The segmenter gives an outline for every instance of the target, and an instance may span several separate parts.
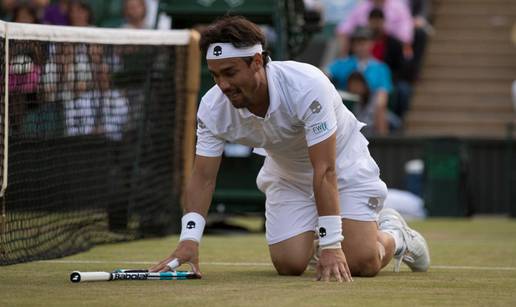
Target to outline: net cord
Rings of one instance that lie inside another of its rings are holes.
[[[119,45],[123,44],[134,45],[146,44],[161,45],[188,45],[190,36],[190,30],[141,30],[76,27],[33,24],[12,23],[0,21],[0,27],[9,28],[9,39],[14,40],[29,40],[42,41],[65,42],[75,42],[104,44]]]

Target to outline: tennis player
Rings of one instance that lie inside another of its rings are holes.
[[[192,263],[196,272],[200,274],[198,249],[216,180],[225,142],[238,143],[253,147],[266,158],[257,178],[258,188],[266,194],[266,235],[273,264],[280,275],[302,275],[314,255],[318,255],[316,270],[318,280],[352,281],[352,276],[374,276],[394,258],[396,271],[403,260],[413,271],[427,271],[430,262],[429,253],[424,237],[410,228],[395,210],[381,210],[388,189],[379,177],[379,168],[368,152],[368,143],[360,131],[363,126],[344,105],[334,86],[318,68],[307,64],[291,61],[271,61],[266,52],[264,35],[257,25],[241,17],[225,17],[208,26],[201,36],[200,47],[216,84],[203,96],[198,112],[197,143],[193,174],[187,187],[180,242],[171,255],[152,267],[150,271],[166,271],[186,262]]]

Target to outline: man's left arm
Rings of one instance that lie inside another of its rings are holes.
[[[313,187],[319,219],[319,223],[318,227],[319,231],[321,253],[317,267],[317,280],[328,281],[334,276],[339,281],[352,281],[350,271],[344,254],[341,247],[342,233],[336,170],[336,136],[334,132],[332,135],[323,141],[309,147],[309,155],[311,163],[313,167]]]
[[[309,147],[309,155],[314,174],[313,177],[313,186],[317,209],[319,216],[336,215],[340,215],[336,170],[336,137],[334,132],[333,135],[321,142]]]

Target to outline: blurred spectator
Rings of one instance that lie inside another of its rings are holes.
[[[404,0],[406,4],[409,8],[414,21],[415,29],[423,29],[427,32],[432,32],[431,26],[429,21],[431,8],[430,7],[430,0]]]
[[[16,49],[12,50],[10,56],[11,58],[9,66],[9,91],[12,93],[35,93],[38,85],[41,73],[42,55],[42,50],[36,46],[31,47],[26,46],[22,47],[16,47]]]
[[[37,18],[40,22],[43,19],[44,15],[44,13],[46,9],[50,3],[50,0],[32,0],[26,1],[26,0],[23,2],[28,2],[33,8],[36,12],[37,16]]]
[[[403,50],[405,58],[411,58],[413,55],[412,45],[414,33],[414,28],[412,18],[409,10],[405,3],[400,0],[365,0],[356,6],[351,12],[349,16],[338,25],[336,32],[341,45],[341,55],[346,55],[349,51],[349,37],[357,26],[367,26],[370,11],[374,8],[378,8],[382,9],[385,15],[385,31],[398,39],[403,43]]]
[[[366,126],[360,131],[367,137],[374,135],[384,134],[388,131],[395,130],[401,127],[401,122],[398,117],[388,110],[386,105],[379,104],[377,100],[373,99],[364,76],[359,72],[355,71],[348,77],[347,86],[347,91],[352,94],[357,95],[359,98],[358,103],[353,104],[352,111],[358,120],[366,124]]]
[[[98,72],[98,87],[100,91],[100,107],[99,109],[101,113],[101,129],[109,139],[117,141],[121,140],[123,136],[123,133],[127,127],[129,104],[128,99],[118,89],[114,88],[111,79],[111,74],[109,66],[105,63],[100,65],[100,68]]]
[[[64,108],[66,130],[65,131],[66,135],[71,136],[79,135],[98,134],[101,132],[98,127],[97,116],[99,93],[92,91],[88,91],[80,94],[75,100],[65,101]]]
[[[30,4],[26,3],[21,3],[17,5],[16,5],[13,11],[12,20],[13,22],[24,23],[38,23],[38,19],[36,10]]]
[[[55,50],[56,48],[54,43],[50,43],[39,53],[44,54],[44,59],[41,59],[41,76],[37,91],[33,94],[34,100],[27,104],[27,109],[23,116],[22,123],[22,132],[25,137],[50,138],[63,135],[63,128],[62,107],[61,102],[57,100],[58,93],[64,93],[58,91],[58,87],[62,84],[59,76],[61,75],[55,61]]]
[[[345,58],[338,59],[329,65],[327,72],[330,78],[335,84],[338,89],[347,89],[348,78],[353,72],[357,71],[361,72],[364,76],[371,94],[371,99],[373,99],[377,108],[383,109],[387,107],[389,94],[392,90],[392,83],[390,70],[387,65],[373,58],[371,52],[373,41],[373,33],[369,28],[363,27],[358,27],[353,33],[351,40],[351,48],[354,54]],[[381,134],[387,133],[387,129],[386,118],[377,120],[377,131]]]
[[[69,21],[71,26],[75,26],[86,27],[93,26],[94,17],[93,12],[88,2],[84,0],[72,0],[69,5]]]
[[[69,0],[60,0],[48,6],[45,11],[43,16],[42,23],[46,24],[55,25],[70,25],[68,13],[69,9]]]
[[[384,21],[384,15],[381,9],[375,8],[370,12],[369,21],[369,26],[374,34],[374,41],[372,53],[375,58],[387,64],[391,70],[394,87],[394,94],[391,98],[391,109],[402,119],[404,114],[408,110],[412,91],[412,83],[413,78],[412,74],[413,70],[412,68],[413,62],[404,58],[402,48],[401,42],[394,37],[385,32]]]
[[[4,20],[5,21],[12,21],[13,13],[14,9],[16,6],[18,2],[17,0],[1,0],[0,4],[1,14],[0,19]]]
[[[104,134],[107,138],[117,141],[121,140],[127,124],[128,114],[128,100],[121,92],[112,87],[109,66],[104,63],[99,65],[99,69],[97,72],[97,86],[87,91],[82,92],[76,99],[65,103],[65,113],[66,135]]]
[[[145,22],[146,12],[146,5],[145,0],[124,0],[123,5],[123,14],[125,21],[121,28],[140,29],[145,29],[149,28]]]
[[[14,42],[10,44],[9,57],[9,92],[10,120],[14,131],[19,132],[22,127],[23,119],[29,110],[37,108],[40,100],[38,96],[38,89],[42,72],[42,66],[45,60],[42,45],[19,43]],[[28,17],[32,15],[17,14],[20,21],[30,21]],[[26,7],[27,3],[19,6]]]
[[[413,69],[412,74],[415,80],[419,73],[422,63],[422,59],[427,42],[427,37],[433,33],[434,31],[429,21],[430,15],[430,0],[405,0],[407,4],[410,9],[413,19],[414,27],[415,27],[414,32],[413,49],[414,55],[412,61],[413,62],[412,69]]]
[[[156,27],[158,29],[170,29],[172,25],[172,19],[164,13],[160,13],[158,17],[158,12],[159,0],[145,0],[146,8],[146,15],[145,20],[146,28],[152,29]],[[156,23],[157,20],[157,25]]]
[[[357,4],[361,2],[361,0],[320,0],[323,7],[324,15],[324,20],[327,25],[336,25],[346,18]]]
[[[73,97],[79,95],[83,92],[90,89],[92,85],[93,75],[92,67],[91,63],[92,59],[91,49],[97,48],[95,44],[78,43],[73,46],[66,46],[67,54],[67,64],[66,64],[69,77],[67,79],[71,82],[73,91]],[[94,18],[92,9],[88,1],[84,0],[69,0],[69,21],[71,26],[86,27],[93,27]],[[68,48],[72,48],[73,51],[70,53]]]

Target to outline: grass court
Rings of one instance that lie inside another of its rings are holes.
[[[433,219],[409,223],[424,234],[430,246],[432,265],[428,273],[411,273],[405,265],[401,273],[392,273],[392,264],[374,278],[355,278],[353,284],[314,282],[315,270],[308,270],[300,277],[285,277],[277,275],[269,259],[268,250],[263,233],[224,236],[216,235],[205,235],[201,245],[201,269],[204,275],[202,280],[170,281],[121,281],[72,284],[69,280],[70,271],[111,271],[117,268],[146,268],[169,253],[178,241],[177,236],[98,246],[87,252],[64,258],[0,267],[0,306],[243,306],[468,306],[516,306],[516,221],[504,218],[477,218],[471,219]],[[259,229],[261,221],[240,221],[251,228]]]

